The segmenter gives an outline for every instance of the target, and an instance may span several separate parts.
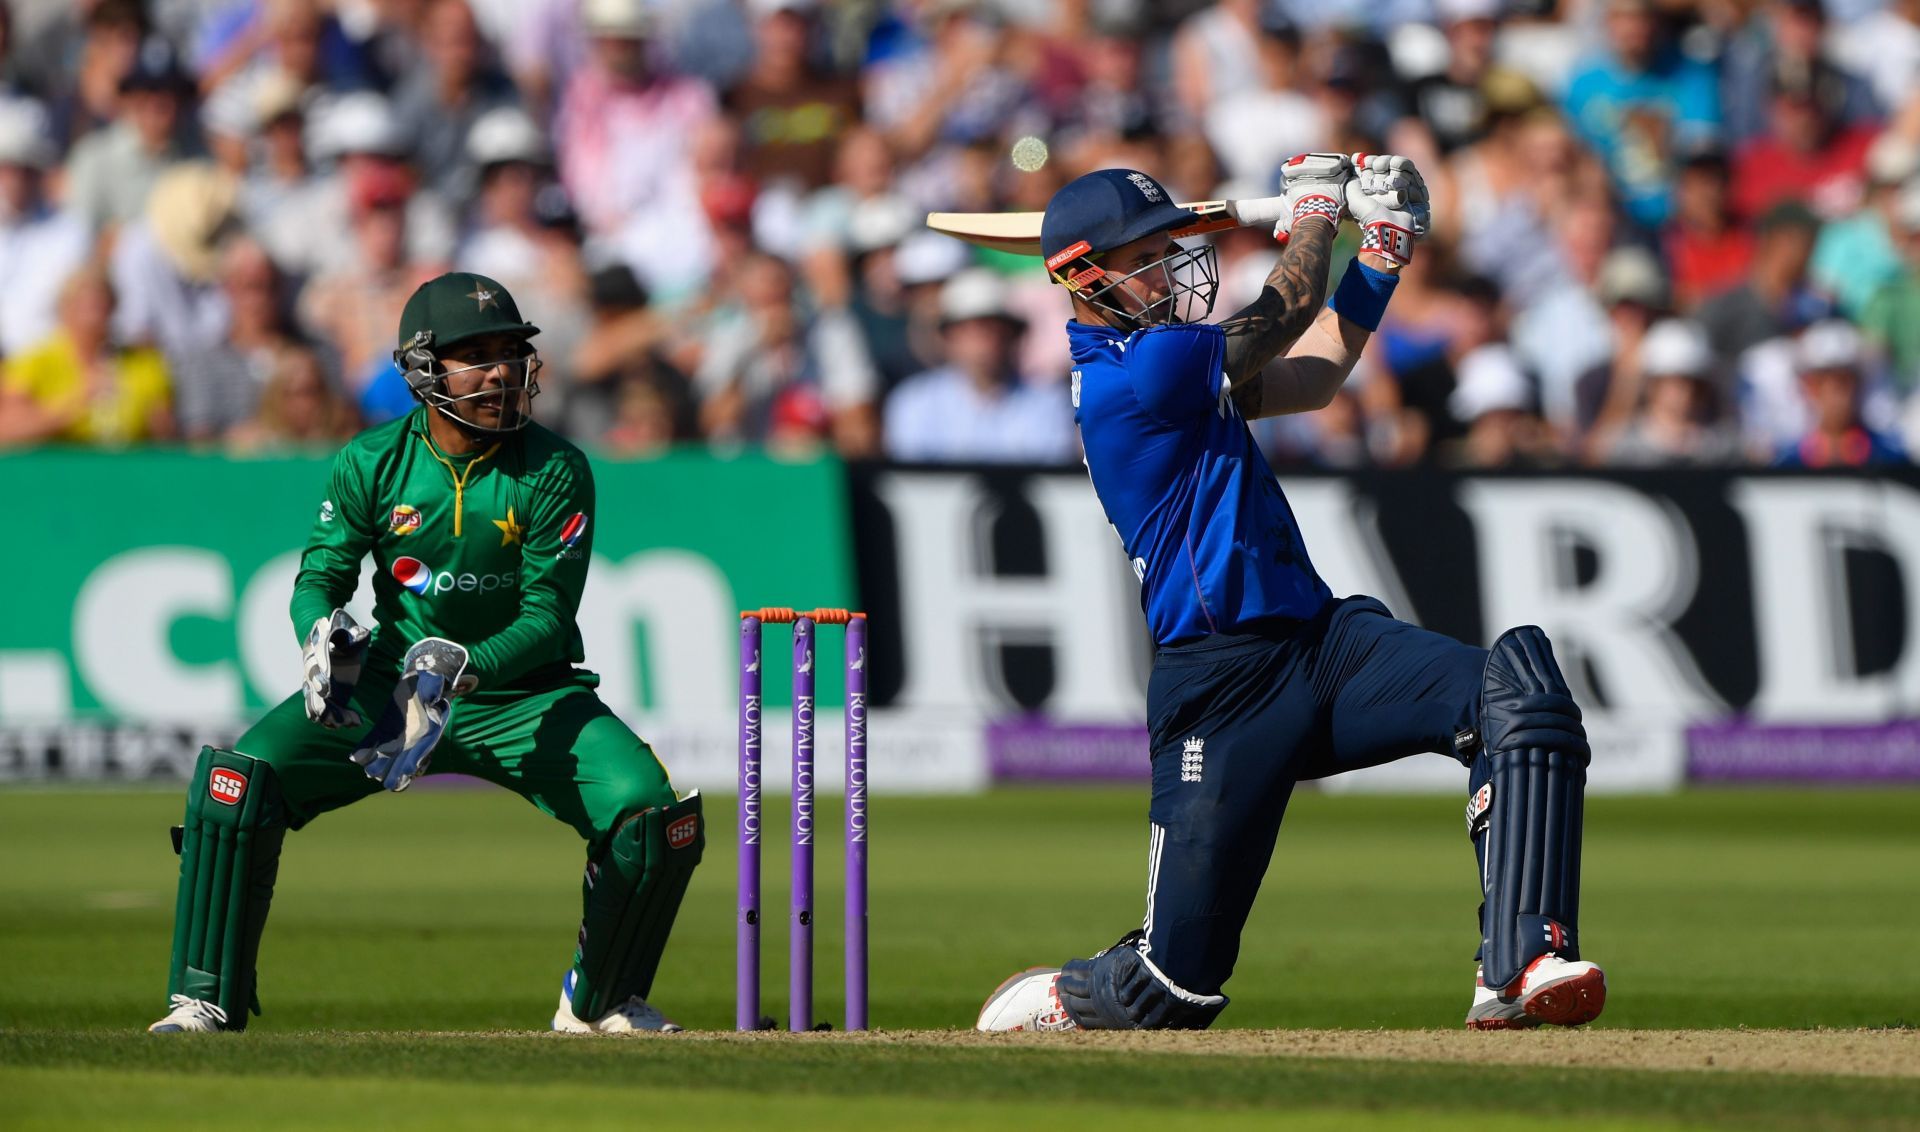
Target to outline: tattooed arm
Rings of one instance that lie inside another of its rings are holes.
[[[1226,333],[1225,370],[1242,416],[1251,419],[1262,415],[1260,371],[1289,345],[1299,339],[1318,316],[1325,299],[1335,225],[1324,218],[1309,218],[1293,231],[1284,252],[1269,275],[1259,297],[1221,324]]]

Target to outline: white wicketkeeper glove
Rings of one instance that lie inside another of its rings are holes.
[[[1286,162],[1282,168],[1287,208],[1273,231],[1275,239],[1284,244],[1290,237],[1291,228],[1306,216],[1323,216],[1337,228],[1343,216],[1348,184],[1353,175],[1353,167],[1349,155],[1317,152],[1297,155]]]
[[[361,673],[370,634],[356,623],[344,609],[336,609],[329,617],[318,619],[310,630],[303,653],[304,668],[303,687],[306,714],[310,720],[330,729],[359,726],[363,719],[350,705],[351,695]]]
[[[1403,266],[1411,260],[1414,243],[1426,235],[1430,224],[1430,207],[1427,186],[1412,160],[1401,155],[1353,154],[1354,176],[1344,186],[1347,211],[1364,232],[1360,251],[1374,253]]]

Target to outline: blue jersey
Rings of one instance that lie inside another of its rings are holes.
[[[1073,400],[1091,480],[1108,518],[1118,533],[1142,587],[1142,606],[1157,643],[1168,645],[1239,630],[1251,622],[1278,617],[1309,620],[1332,598],[1310,562],[1296,520],[1273,474],[1229,396],[1224,369],[1225,333],[1218,325],[1199,324],[1153,327],[1126,336],[1115,329],[1069,321]]]

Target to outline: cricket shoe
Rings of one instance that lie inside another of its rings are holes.
[[[1518,995],[1505,995],[1499,989],[1486,987],[1481,966],[1477,964],[1474,996],[1465,1024],[1469,1030],[1501,1030],[1534,1028],[1542,1024],[1542,1020],[1528,1014],[1523,1007]]]
[[[1035,967],[1010,977],[997,987],[983,1005],[974,1029],[985,1032],[1044,1031],[1064,1031],[1081,1029],[1064,1008],[1057,990],[1060,968]]]
[[[223,1009],[211,1003],[182,994],[170,995],[171,1011],[167,1016],[147,1027],[150,1033],[219,1032],[227,1029],[227,1015]]]
[[[684,1028],[669,1019],[639,996],[634,996],[597,1019],[590,1022],[578,1018],[573,1011],[571,1000],[577,974],[570,969],[564,980],[558,1007],[550,1025],[553,1031],[572,1033],[633,1033],[642,1032],[675,1033],[682,1032]]]
[[[1604,972],[1594,963],[1582,961],[1568,961],[1550,952],[1531,962],[1517,981],[1517,998],[1525,1014],[1543,1023],[1562,1026],[1578,1026],[1594,1020],[1602,1013],[1606,998],[1606,983]]]

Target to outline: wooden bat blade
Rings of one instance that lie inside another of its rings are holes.
[[[929,228],[983,247],[1014,254],[1039,256],[1041,228],[1044,214],[1040,212],[1009,212],[1005,213],[930,213],[926,222]],[[1239,225],[1233,202],[1217,200],[1186,203],[1179,205],[1198,214],[1202,219],[1193,224],[1172,230],[1169,234],[1177,238],[1217,231]]]

